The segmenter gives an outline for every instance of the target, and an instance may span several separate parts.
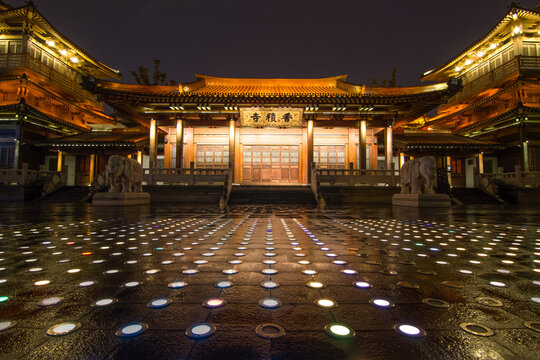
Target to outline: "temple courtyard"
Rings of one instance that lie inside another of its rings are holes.
[[[28,203],[2,206],[0,216],[0,359],[540,359],[540,209],[513,205],[464,206],[438,210],[416,210],[381,206],[328,208],[323,211],[314,207],[289,205],[234,205],[224,211],[208,206],[135,206],[118,209],[94,207],[89,204]]]

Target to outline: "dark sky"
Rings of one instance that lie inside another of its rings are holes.
[[[422,73],[445,62],[484,35],[500,20],[510,6],[511,1],[501,0],[289,0],[188,0],[33,0],[38,8],[53,25],[78,45],[106,64],[121,71],[125,82],[134,82],[130,72],[141,65],[151,67],[154,58],[162,59],[162,70],[179,82],[193,82],[195,73],[232,77],[319,77],[348,74],[351,82],[370,84],[372,76],[380,80],[389,76],[393,67],[397,66],[398,86],[418,85]],[[531,8],[539,4],[540,0],[521,0],[520,5]],[[11,5],[18,6],[26,2],[18,0],[7,0]]]

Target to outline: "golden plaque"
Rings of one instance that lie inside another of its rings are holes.
[[[302,123],[303,112],[302,109],[296,108],[240,108],[241,125],[245,127],[301,127]]]

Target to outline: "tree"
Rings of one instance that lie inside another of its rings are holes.
[[[386,78],[382,80],[381,84],[379,85],[378,86],[377,80],[374,76],[371,80],[371,86],[375,87],[379,86],[383,87],[396,87],[396,76],[397,68],[395,65],[392,70],[390,80]]]
[[[395,87],[396,85],[396,78],[397,66],[394,66],[394,67],[391,74],[391,78],[388,84],[389,87]]]
[[[160,71],[160,59],[154,59],[154,67],[152,77],[152,81],[150,81],[149,72],[148,68],[140,65],[137,71],[130,71],[133,76],[138,84],[143,85],[177,85],[177,81],[171,80],[167,81],[167,74]]]

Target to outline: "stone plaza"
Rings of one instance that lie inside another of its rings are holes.
[[[68,204],[43,204],[36,206],[10,204],[1,210],[0,245],[0,358],[6,359],[423,359],[537,359],[540,353],[540,232],[538,211],[509,205],[421,210],[381,206],[364,209],[343,207],[321,211],[315,207],[287,205],[235,205],[224,211],[206,206],[138,206],[114,209]]]

